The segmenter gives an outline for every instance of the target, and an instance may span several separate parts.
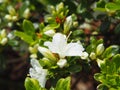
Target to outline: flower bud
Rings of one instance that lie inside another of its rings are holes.
[[[56,58],[55,57],[49,49],[42,47],[39,46],[38,49],[41,54],[47,58],[53,61],[56,61]]]
[[[28,8],[24,11],[23,16],[25,18],[29,18],[30,14],[30,9]]]
[[[31,53],[37,53],[37,48],[31,47],[29,47],[30,54]]]
[[[104,49],[105,49],[103,44],[99,44],[96,49],[96,53],[97,55],[101,55],[103,53]]]
[[[11,40],[15,38],[15,35],[12,33],[10,33],[6,36]]]
[[[5,19],[10,20],[12,20],[12,16],[7,14],[6,16],[5,14]]]
[[[6,30],[4,28],[0,33],[2,38],[5,38],[6,36]]]
[[[30,58],[36,59],[37,58],[37,54],[35,53],[33,54],[32,55],[31,53]]]
[[[91,52],[90,54],[90,58],[93,60],[97,59],[96,58],[96,56],[94,52]]]
[[[8,11],[10,15],[15,15],[16,13],[15,9],[11,6],[8,6]]]
[[[18,19],[18,17],[16,16],[12,16],[12,20],[15,21],[19,20]]]
[[[55,34],[55,31],[53,30],[47,30],[49,31],[45,31],[44,34],[51,37]]]
[[[5,45],[8,41],[8,39],[7,38],[3,38],[0,43],[3,45]]]
[[[83,52],[81,56],[81,59],[87,59],[88,57],[88,53],[87,52]]]
[[[84,24],[80,25],[80,28],[85,29],[87,29],[91,30],[91,28],[92,28],[90,24],[86,23],[82,23]]]
[[[76,27],[78,26],[78,22],[76,20],[74,23],[73,21],[73,26]]]
[[[42,64],[48,67],[53,66],[51,65],[55,63],[53,62],[51,62],[48,58],[44,58],[40,60],[44,63]]]
[[[63,68],[65,65],[66,67],[67,61],[66,59],[60,59],[57,63],[57,65],[61,68]]]
[[[66,34],[69,30],[71,28],[72,22],[72,17],[70,16],[69,15],[66,19],[65,23],[64,24],[64,33]]]
[[[62,11],[60,10],[64,8],[64,5],[61,1],[61,3],[57,5],[56,10],[59,11],[59,10]]]

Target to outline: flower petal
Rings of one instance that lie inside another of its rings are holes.
[[[81,56],[83,51],[84,51],[84,50],[83,46],[77,43],[70,43],[66,46],[65,55],[68,56]]]
[[[56,33],[53,37],[53,38],[52,42],[45,42],[44,44],[46,47],[47,45],[49,49],[54,53],[58,53],[60,57],[65,57],[64,51],[67,44],[66,36],[60,33]]]
[[[31,77],[37,79],[38,80],[41,87],[45,87],[46,79],[47,74],[47,70],[43,69],[39,63],[36,59],[31,59],[31,62],[32,68],[30,68],[29,73]]]

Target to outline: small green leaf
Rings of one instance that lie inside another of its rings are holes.
[[[48,30],[59,28],[60,24],[55,23],[53,24],[47,25],[43,30],[44,32]]]
[[[108,90],[110,89],[106,86],[102,84],[100,84],[97,86],[97,90]]]
[[[26,34],[29,35],[33,36],[35,32],[35,29],[31,21],[27,20],[24,20],[23,23],[23,29]]]
[[[118,53],[119,53],[119,46],[115,45],[111,45],[113,46],[108,47],[104,52],[102,56],[102,58],[110,58]]]
[[[73,73],[73,72],[76,73],[81,71],[82,69],[83,68],[79,65],[72,65],[69,67],[69,71]]]
[[[104,8],[95,8],[94,11],[97,11],[106,12],[106,9]]]
[[[56,85],[56,89],[54,90],[71,90],[70,87],[70,83],[71,79],[72,78],[68,77],[64,79],[63,78],[58,81]]]
[[[26,90],[41,90],[43,89],[40,89],[39,82],[36,80],[32,78],[27,77],[25,80],[25,86]]]
[[[28,35],[24,33],[19,31],[15,31],[15,33],[14,31],[15,35],[19,37],[26,42],[30,44],[32,44],[34,41],[31,36]]]
[[[103,82],[105,76],[104,75],[100,73],[96,73],[94,76],[94,78],[98,81]]]
[[[120,54],[115,55],[112,59],[112,61],[115,65],[116,69],[116,73],[119,73],[120,69]],[[112,66],[112,65],[111,64],[111,66]]]
[[[105,5],[105,9],[109,12],[115,12],[116,10],[120,10],[120,5],[115,3],[108,3]]]

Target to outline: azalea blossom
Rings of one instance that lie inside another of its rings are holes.
[[[58,54],[60,58],[65,58],[65,56],[81,56],[84,50],[83,46],[81,44],[77,43],[67,43],[67,37],[64,35],[60,33],[56,33],[53,37],[53,38],[52,42],[50,42],[48,41],[44,43],[45,47],[46,45],[52,53],[57,53]]]
[[[38,60],[34,59],[31,59],[31,62],[32,68],[30,68],[29,73],[32,79],[33,78],[37,80],[38,80],[39,83],[41,87],[45,87],[46,79],[47,74],[47,70],[42,68],[43,67],[39,64]]]
[[[46,45],[52,53],[57,53],[58,54],[60,59],[57,63],[57,65],[61,68],[62,68],[67,64],[67,60],[64,58],[67,56],[79,56],[83,57],[83,53],[84,49],[82,45],[81,44],[77,42],[78,43],[67,43],[67,37],[64,35],[60,33],[56,33],[53,37],[53,38],[52,42],[47,41],[47,42],[44,43],[45,47]]]

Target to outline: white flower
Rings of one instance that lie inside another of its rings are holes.
[[[50,41],[44,43],[45,46],[49,46],[48,47],[52,53],[56,53],[59,54],[60,59],[61,58],[65,58],[65,56],[81,56],[83,51],[84,51],[84,49],[82,45],[77,43],[71,43],[67,44],[67,40],[66,36],[60,33],[56,33],[53,37],[53,38],[52,42],[48,42]]]
[[[62,68],[67,64],[67,60],[65,59],[60,59],[57,63],[57,65],[61,68]]]
[[[46,79],[47,74],[47,70],[43,69],[42,67],[36,59],[31,59],[31,62],[32,68],[30,68],[29,73],[32,79],[33,78],[38,80],[41,87],[45,87]]]

